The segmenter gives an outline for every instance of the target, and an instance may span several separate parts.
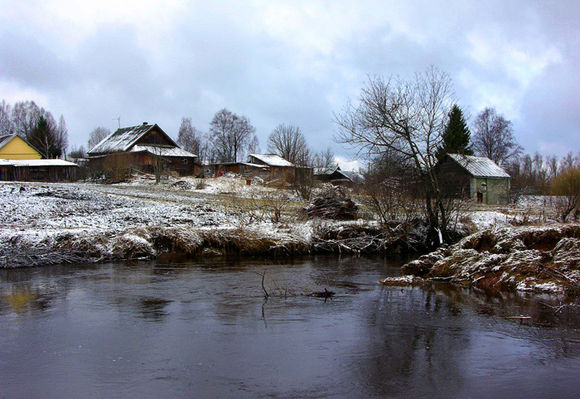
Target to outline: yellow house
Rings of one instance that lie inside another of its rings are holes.
[[[42,159],[41,153],[33,147],[26,141],[14,133],[14,135],[0,136],[0,159],[21,160],[27,160]]]

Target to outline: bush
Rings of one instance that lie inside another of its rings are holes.
[[[559,211],[562,222],[565,222],[569,215],[575,210],[574,219],[577,219],[578,206],[580,202],[580,168],[575,167],[564,170],[554,180],[551,187],[552,194],[564,197],[562,203],[560,204]]]

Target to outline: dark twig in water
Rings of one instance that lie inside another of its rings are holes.
[[[261,286],[264,293],[264,297],[266,300],[270,296],[265,287],[264,283],[266,271],[264,271],[261,275],[262,279],[261,280]]]
[[[312,292],[306,295],[308,296],[320,298],[330,298],[334,296],[336,294],[332,291],[330,291],[325,288],[324,291],[318,291]]]

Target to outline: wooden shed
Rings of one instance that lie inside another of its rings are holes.
[[[72,162],[56,159],[17,160],[10,160],[0,159],[0,180],[7,181],[39,181],[48,182],[71,181],[76,180],[77,175],[78,165]]]
[[[490,159],[485,157],[468,156],[457,154],[447,154],[439,164],[437,164],[436,169],[441,190],[445,195],[470,198],[480,203],[489,204],[500,204],[507,203],[509,194],[510,184],[510,176],[503,169]]]
[[[269,177],[272,179],[282,179],[288,182],[294,182],[296,178],[296,166],[280,156],[273,154],[249,154],[249,163],[268,166],[270,171]]]

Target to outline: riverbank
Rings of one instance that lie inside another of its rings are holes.
[[[253,255],[282,256],[321,253],[383,253],[420,252],[425,250],[426,228],[420,223],[395,224],[386,229],[381,227],[374,221],[363,220],[339,221],[300,217],[300,209],[307,205],[290,190],[278,189],[263,185],[248,187],[242,179],[224,178],[206,180],[196,188],[197,181],[180,180],[154,186],[150,181],[138,180],[122,185],[15,183],[0,184],[1,209],[0,216],[0,267],[8,268],[68,263],[88,263],[137,259],[151,259],[167,253],[177,253],[188,256]]]
[[[381,280],[384,285],[409,285],[422,284],[429,281],[443,281],[488,290],[507,290],[528,292],[557,294],[577,298],[580,294],[580,224],[554,224],[552,225],[509,227],[486,229],[464,238],[455,245],[439,249],[410,262],[402,267],[403,277]]]
[[[0,268],[9,268],[55,264],[90,263],[154,258],[170,253],[194,256],[254,255],[280,257],[321,253],[402,255],[427,253],[427,227],[418,221],[382,226],[371,220],[338,221],[304,217],[300,211],[307,205],[293,190],[273,187],[266,184],[247,185],[243,179],[225,176],[217,179],[169,179],[158,185],[145,176],[125,184],[109,185],[79,183],[65,184],[25,183],[0,183]],[[404,273],[415,277],[384,281],[388,284],[415,284],[430,280],[447,281],[483,288],[569,294],[575,291],[580,283],[580,249],[578,225],[545,224],[536,226],[513,226],[529,219],[529,209],[520,220],[515,209],[479,208],[463,214],[457,228],[461,235],[477,232],[456,244],[423,256],[403,268]]]

